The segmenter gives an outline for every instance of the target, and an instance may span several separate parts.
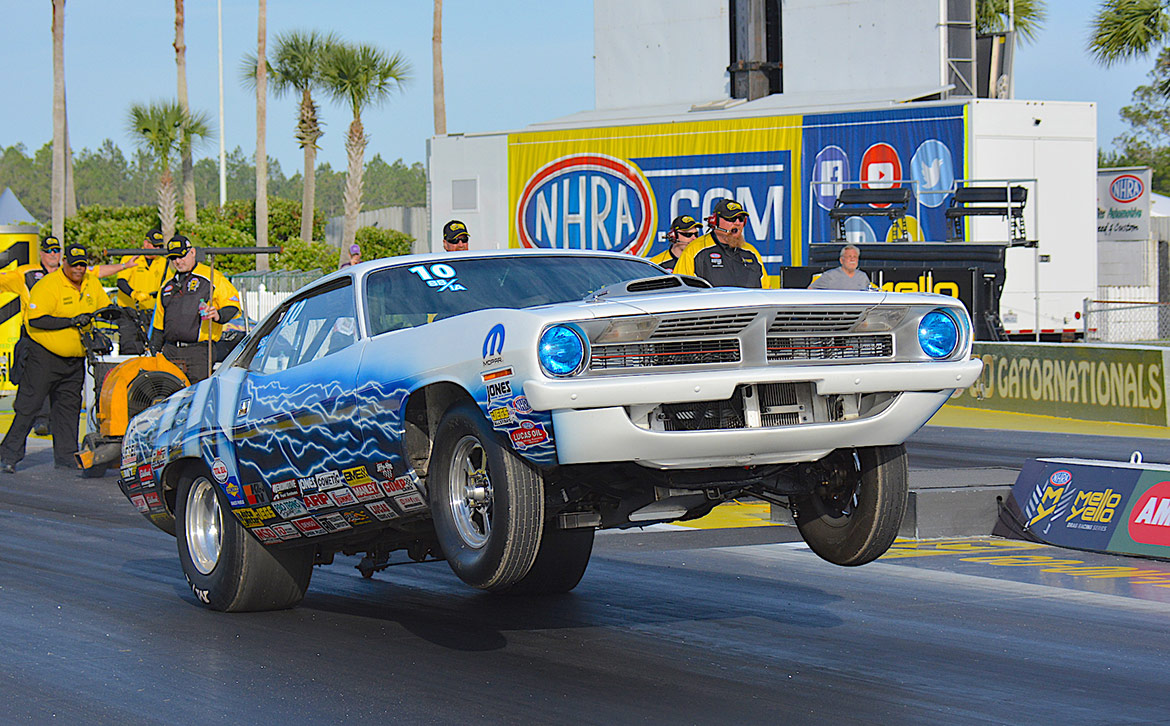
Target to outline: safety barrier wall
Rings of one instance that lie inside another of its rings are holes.
[[[973,354],[984,361],[984,370],[979,380],[969,388],[956,393],[948,405],[997,411],[1047,415],[1081,420],[1116,422],[1165,426],[1170,425],[1168,417],[1166,371],[1170,350],[1152,346],[1120,346],[1056,343],[975,343]]]
[[[14,345],[19,337],[22,320],[21,302],[16,294],[8,292],[0,292],[0,391],[13,391],[16,387],[9,379]],[[39,238],[36,226],[18,225],[0,226],[0,269],[7,271],[29,262],[31,250],[36,249]]]

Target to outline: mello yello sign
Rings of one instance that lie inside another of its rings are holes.
[[[1168,426],[1166,399],[1166,352],[1158,348],[1134,346],[1112,347],[1066,344],[975,343],[974,354],[984,361],[984,370],[978,382],[950,400],[955,405],[983,409],[1048,415],[1086,420],[1108,421]]]

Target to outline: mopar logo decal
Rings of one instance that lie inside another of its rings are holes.
[[[1144,191],[1144,186],[1141,180],[1137,176],[1127,174],[1116,177],[1110,186],[1110,194],[1114,200],[1120,203],[1130,203],[1135,201],[1140,198]]]
[[[485,360],[492,356],[498,356],[502,353],[505,337],[505,330],[503,324],[495,324],[489,331],[484,340],[482,351],[482,356]]]
[[[637,255],[645,254],[653,240],[657,221],[652,189],[637,167],[623,160],[603,154],[573,154],[554,160],[537,171],[526,184],[518,204],[516,221],[521,245],[528,248],[581,249],[626,252]]]

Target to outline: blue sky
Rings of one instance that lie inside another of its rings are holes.
[[[512,129],[593,107],[593,13],[591,0],[444,0],[444,58],[449,132],[470,132]],[[66,11],[66,57],[70,131],[74,149],[95,148],[108,137],[129,153],[133,145],[125,130],[125,113],[132,102],[174,97],[173,4],[164,0],[69,0]],[[269,0],[268,5],[268,42],[281,31],[314,28],[403,53],[414,64],[414,80],[385,104],[363,116],[371,140],[366,158],[378,153],[388,160],[424,161],[426,139],[433,133],[430,67],[432,0]],[[1049,19],[1038,41],[1020,49],[1017,64],[1016,98],[1098,102],[1098,145],[1108,147],[1124,128],[1117,111],[1129,101],[1133,88],[1145,81],[1152,57],[1103,70],[1085,52],[1089,21],[1098,3],[1092,0],[1049,0]],[[51,7],[48,0],[0,0],[5,16],[5,40],[0,46],[0,96],[7,106],[0,127],[0,146],[22,142],[32,151],[51,139]],[[251,156],[255,137],[254,94],[239,85],[240,58],[256,48],[257,4],[250,0],[223,0],[227,148],[240,146]],[[218,117],[216,0],[186,0],[186,30],[189,95],[193,107]],[[302,156],[292,137],[297,101],[286,97],[269,101],[267,147],[288,175],[300,168]],[[318,160],[345,167],[344,135],[349,111],[322,98],[322,114],[327,126]],[[215,156],[217,135],[197,155]]]

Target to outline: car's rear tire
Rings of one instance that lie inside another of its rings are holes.
[[[886,552],[896,537],[906,510],[908,493],[908,471],[905,445],[858,448],[854,455],[835,455],[835,476],[828,477],[831,481],[819,484],[809,493],[792,496],[795,519],[802,537],[812,551],[827,561],[844,566],[862,565],[872,561]]]
[[[566,593],[575,588],[583,577],[590,559],[595,533],[594,528],[585,528],[565,530],[555,528],[550,524],[543,530],[539,552],[527,575],[505,591],[509,594],[524,595],[546,595]]]
[[[437,428],[428,481],[430,504],[440,548],[455,574],[468,585],[486,590],[503,590],[522,580],[531,568],[540,548],[544,508],[543,480],[538,471],[509,448],[501,445],[479,409],[471,404],[459,404],[448,410]]]
[[[187,476],[180,481],[177,494],[176,520],[178,549],[182,569],[195,596],[210,609],[231,612],[277,610],[295,606],[304,598],[312,573],[314,550],[306,547],[278,550],[265,547],[239,523],[229,509],[224,494],[203,472]]]

